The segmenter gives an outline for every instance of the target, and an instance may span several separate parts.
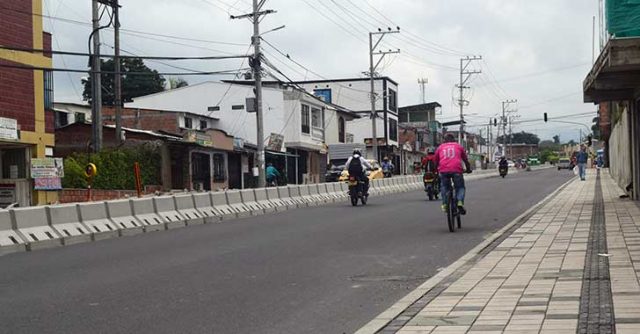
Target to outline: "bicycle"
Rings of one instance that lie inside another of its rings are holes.
[[[448,227],[450,232],[455,232],[455,226],[457,222],[457,228],[461,230],[461,215],[458,209],[456,197],[454,195],[455,183],[454,185],[453,176],[450,176],[448,182],[450,183],[447,195],[447,221]],[[472,171],[466,171],[467,174]]]

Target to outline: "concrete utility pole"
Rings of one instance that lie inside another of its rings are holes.
[[[265,156],[263,118],[262,93],[262,69],[261,65],[260,36],[259,26],[261,17],[268,14],[275,13],[275,10],[268,10],[260,11],[266,0],[253,0],[253,13],[236,16],[231,15],[231,19],[237,19],[248,18],[253,24],[253,34],[251,41],[254,48],[254,54],[250,64],[252,69],[255,85],[256,111],[257,135],[257,163],[259,168],[258,181],[258,187],[266,187],[265,168]]]
[[[459,143],[464,146],[463,136],[464,132],[464,105],[470,101],[464,101],[464,89],[469,87],[465,86],[466,83],[473,74],[478,74],[482,72],[478,70],[468,71],[467,69],[471,62],[476,60],[480,60],[483,58],[480,56],[476,56],[470,57],[469,56],[460,59],[460,81],[458,85],[459,91],[459,99],[460,115],[459,138]]]
[[[115,101],[114,100],[115,108],[115,118],[116,130],[115,128],[116,141],[119,145],[123,142],[122,127],[122,91],[121,78],[122,80],[121,71],[120,46],[120,35],[119,4],[119,0],[113,0],[112,4],[114,20],[114,55],[115,75],[114,79]]]
[[[512,112],[509,110],[507,110],[509,105],[517,102],[517,99],[513,99],[511,100],[502,101],[502,113],[501,122],[503,130],[503,144],[502,155],[506,157],[507,156],[506,151],[507,147],[506,140],[507,140],[506,135],[506,128],[508,120],[506,113]]]
[[[94,152],[99,152],[102,147],[102,124],[101,120],[102,116],[101,109],[102,104],[101,87],[101,73],[100,50],[100,36],[98,30],[100,29],[99,10],[99,5],[98,0],[92,0],[92,20],[93,30],[92,34],[93,42],[93,54],[91,66],[91,72],[90,79],[92,83],[92,144]]]
[[[378,154],[377,129],[377,124],[376,98],[374,80],[376,69],[387,54],[395,54],[400,53],[400,50],[393,51],[391,50],[374,52],[386,34],[397,33],[401,32],[398,26],[396,31],[388,27],[388,31],[383,31],[379,27],[378,32],[369,32],[369,55],[370,65],[369,69],[370,83],[371,116],[372,122],[372,150],[373,158],[380,161]],[[381,55],[378,61],[374,66],[374,55]],[[373,36],[379,36],[374,45],[373,41]],[[383,92],[383,97],[387,93]]]
[[[418,78],[418,83],[420,86],[421,96],[423,105],[425,102],[426,104],[426,84],[428,83],[428,79],[426,78],[420,78],[419,80]]]

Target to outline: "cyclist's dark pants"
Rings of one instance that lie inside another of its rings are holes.
[[[441,195],[443,204],[448,204],[448,200],[447,196],[451,185],[450,179],[453,178],[454,185],[455,189],[456,200],[459,202],[464,202],[465,194],[465,187],[463,175],[459,173],[440,173],[440,179]]]

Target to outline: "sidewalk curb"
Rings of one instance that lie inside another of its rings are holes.
[[[429,279],[376,317],[368,323],[355,332],[355,334],[373,334],[377,332],[402,313],[406,309],[450,275],[470,261],[483,250],[526,217],[540,209],[545,204],[563,190],[570,184],[576,181],[575,177],[571,179],[561,185],[555,190],[530,208],[525,211],[499,230],[483,241],[453,263]]]

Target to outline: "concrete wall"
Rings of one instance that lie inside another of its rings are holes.
[[[620,117],[620,119],[613,127],[609,141],[610,171],[612,176],[623,189],[631,182],[631,170],[630,139],[629,111],[625,108]],[[614,109],[618,108],[617,104],[614,104]]]

